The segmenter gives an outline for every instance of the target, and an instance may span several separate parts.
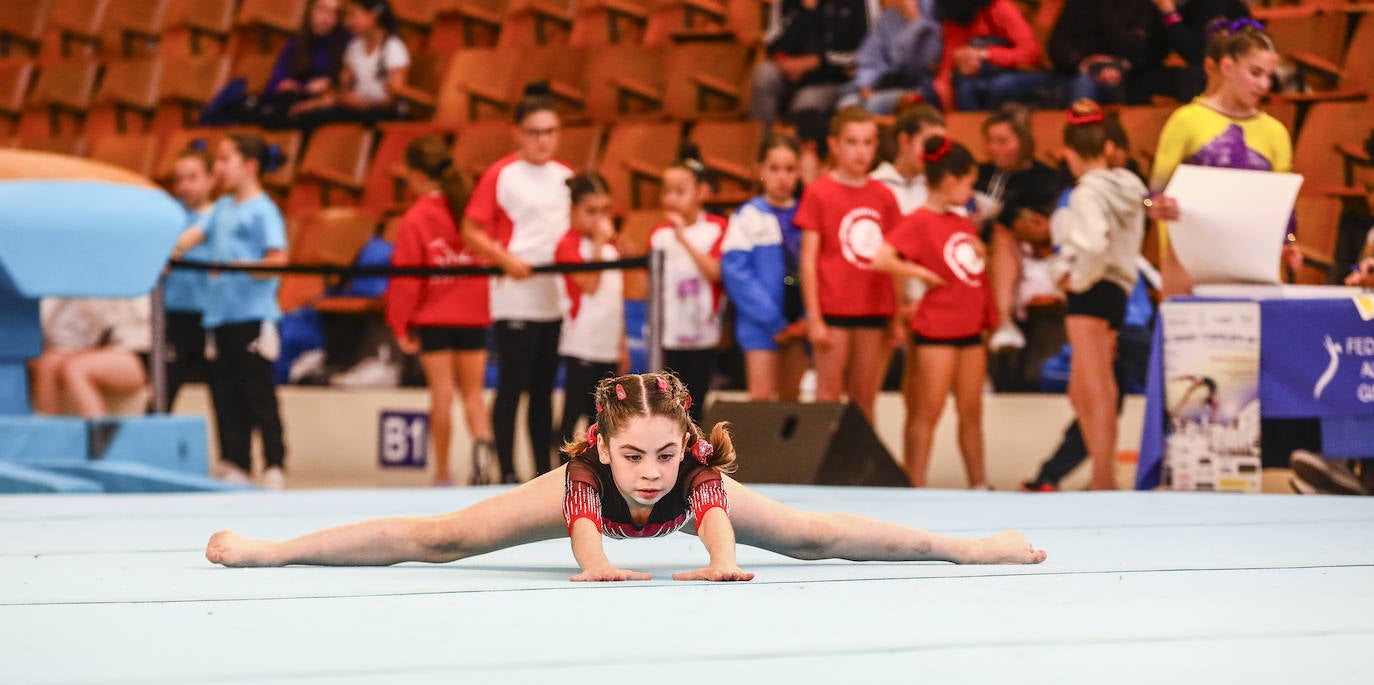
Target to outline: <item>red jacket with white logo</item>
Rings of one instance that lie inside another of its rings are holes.
[[[398,338],[406,336],[413,327],[424,326],[484,327],[490,324],[488,276],[395,277],[391,279],[385,298],[387,322]],[[392,258],[392,266],[399,267],[482,266],[477,257],[466,248],[447,204],[440,193],[432,193],[419,198],[403,216]]]

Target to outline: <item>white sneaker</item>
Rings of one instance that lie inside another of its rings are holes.
[[[331,379],[331,385],[336,387],[359,388],[390,388],[399,386],[400,380],[400,369],[398,365],[374,357],[370,357],[363,360],[347,371],[334,375]]]
[[[263,479],[263,488],[270,490],[279,491],[285,489],[285,479],[283,470],[279,467],[270,467],[264,472]]]
[[[250,475],[242,469],[228,462],[221,462],[219,478],[224,482],[237,485],[250,485],[252,482]]]
[[[1025,337],[1018,327],[1013,322],[1003,322],[989,339],[989,348],[994,352],[1004,349],[1023,349],[1026,345]]]

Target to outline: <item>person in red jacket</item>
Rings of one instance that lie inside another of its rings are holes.
[[[1009,101],[1023,101],[1053,87],[1059,79],[1052,73],[1034,70],[1041,60],[1042,51],[1030,26],[1013,0],[935,0],[942,22],[945,52],[933,86],[946,110],[973,111],[991,109]]]
[[[430,424],[435,486],[453,485],[450,473],[451,407],[457,385],[468,431],[473,440],[471,482],[475,484],[499,480],[492,461],[492,429],[483,397],[485,371],[487,366],[486,333],[491,321],[489,306],[489,285],[487,276],[439,276],[424,278],[392,278],[386,296],[386,317],[403,353],[419,353],[430,391]],[[415,139],[405,150],[406,180],[419,199],[404,213],[392,259],[393,267],[477,266],[480,262],[465,245],[456,223],[464,211],[471,191],[462,175],[452,167],[448,147],[437,136]]]
[[[910,320],[911,352],[921,383],[908,384],[904,460],[913,486],[925,485],[933,434],[949,393],[953,390],[959,421],[959,441],[971,489],[986,488],[981,418],[983,389],[986,372],[985,332],[995,329],[997,320],[985,267],[985,248],[965,210],[972,193],[978,170],[969,150],[945,137],[938,135],[927,140],[923,157],[931,190],[925,205],[904,219],[873,259],[873,269],[898,276],[919,279],[931,286]]]

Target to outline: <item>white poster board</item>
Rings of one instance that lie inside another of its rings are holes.
[[[1178,202],[1179,218],[1168,225],[1169,240],[1180,263],[1196,284],[1227,283],[1276,284],[1280,282],[1280,257],[1295,201],[1303,180],[1301,175],[1187,165],[1180,165],[1172,176],[1164,193]]]

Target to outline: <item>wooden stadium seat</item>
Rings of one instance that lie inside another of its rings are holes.
[[[635,45],[609,45],[594,49],[588,59],[586,83],[586,113],[593,121],[611,122],[634,117],[662,117],[664,101],[664,71],[665,49]]]
[[[157,138],[154,134],[139,133],[135,134],[105,135],[95,138],[89,145],[91,159],[104,162],[130,170],[143,176],[151,176],[154,171],[157,154]]]
[[[1304,268],[1298,273],[1298,283],[1325,284],[1331,271],[1335,268],[1335,252],[1342,209],[1342,200],[1333,197],[1308,195],[1297,198],[1294,210],[1297,217],[1298,246],[1304,256]]]
[[[450,53],[456,50],[495,46],[501,34],[509,0],[437,0],[434,23],[429,42],[429,49],[437,52]]]
[[[374,132],[358,124],[329,124],[316,129],[313,133],[296,175],[297,188],[304,182],[312,183],[318,187],[320,205],[327,207],[332,204],[333,190],[341,190],[356,200],[361,197],[373,145]]]
[[[557,47],[533,48],[479,48],[461,51],[450,60],[439,92],[434,121],[449,124],[492,119],[508,119],[526,84],[536,80],[548,80],[561,114],[576,117],[586,99],[581,83],[585,73],[583,66],[583,51]]]
[[[570,44],[578,46],[597,46],[613,44],[633,45],[642,44],[654,0],[587,0],[578,3],[571,27]]]
[[[1307,121],[1296,141],[1293,162],[1294,171],[1305,176],[1302,195],[1331,195],[1364,201],[1365,189],[1352,189],[1348,187],[1341,149],[1342,144],[1359,143],[1369,135],[1371,124],[1374,120],[1374,102],[1325,102],[1312,105]]]
[[[946,114],[946,131],[953,140],[962,144],[969,150],[975,159],[981,162],[987,161],[986,145],[982,127],[988,116],[987,112],[952,112]]]
[[[560,133],[558,146],[555,152],[555,158],[567,164],[578,171],[594,168],[601,149],[601,144],[605,134],[604,127],[597,125],[586,125],[582,126],[565,126]]]
[[[0,115],[9,120],[11,125],[16,124],[23,112],[30,86],[33,80],[34,64],[27,60],[12,59],[0,61]],[[4,130],[8,132],[8,126]]]
[[[666,221],[666,216],[660,209],[628,211],[622,218],[617,243],[623,257],[627,258],[644,256],[649,251],[649,240],[653,230]],[[624,270],[624,299],[629,300],[644,300],[648,293],[648,285],[647,270],[643,269]]]
[[[687,120],[708,116],[738,117],[744,113],[753,62],[752,48],[734,43],[689,43],[670,48],[666,61],[664,81],[667,85],[663,100],[663,110],[672,118]]]
[[[302,215],[295,215],[288,245],[288,255],[290,263],[305,264],[351,265],[363,245],[375,234],[379,218],[364,209],[350,208],[328,208]],[[315,275],[286,275],[282,279],[279,291],[279,304],[283,311],[291,311],[322,298],[326,288],[326,277]]]
[[[69,133],[53,135],[46,132],[32,133],[21,130],[17,139],[18,147],[23,149],[76,156],[81,156],[85,154],[87,145],[84,137]]]
[[[506,121],[482,121],[469,123],[458,130],[455,137],[452,152],[453,167],[475,179],[479,178],[487,167],[514,151],[514,141],[512,137],[512,124]]]
[[[273,54],[249,52],[240,55],[234,59],[230,74],[231,79],[244,78],[247,92],[252,93],[261,93],[265,88],[274,68],[277,56]]]
[[[644,44],[661,46],[680,41],[709,40],[732,40],[734,35],[729,23],[729,11],[725,0],[658,0],[651,7],[645,26]]]
[[[11,56],[13,47],[19,47],[32,56],[37,56],[41,49],[43,36],[47,26],[53,0],[30,0],[26,2],[8,3],[4,10],[0,12],[0,56]]]
[[[408,105],[412,118],[429,119],[433,114],[436,104],[438,94],[442,85],[448,55],[431,52],[424,52],[413,55],[406,74],[406,82],[394,95]]]
[[[106,23],[104,43],[108,51],[118,49],[125,58],[151,55],[156,53],[169,17],[172,0],[111,0]]]
[[[1032,133],[1035,143],[1036,158],[1052,167],[1057,165],[1062,161],[1063,139],[1063,131],[1066,120],[1066,116],[1062,110],[1039,110],[1033,112],[1031,117]]]
[[[296,32],[302,24],[308,0],[243,0],[236,22],[236,26],[258,52],[276,52],[287,36]]]
[[[193,124],[202,106],[212,98],[223,86],[228,78],[230,62],[228,57],[201,55],[167,60],[163,69],[159,100],[160,105],[178,112],[180,125],[188,126]]]
[[[378,132],[380,139],[364,183],[362,206],[376,214],[385,217],[403,212],[412,199],[407,192],[404,177],[404,151],[411,142],[423,136],[437,135],[447,139],[451,136],[451,131],[445,127],[427,122],[383,123]]]
[[[689,139],[696,144],[701,154],[703,163],[715,176],[719,188],[713,196],[713,201],[719,204],[737,205],[746,201],[756,193],[757,177],[755,160],[762,143],[764,132],[762,123],[755,121],[701,121],[692,128]]]
[[[621,214],[631,209],[652,209],[658,207],[662,173],[676,156],[681,138],[681,127],[676,123],[621,122],[612,128],[601,160],[598,164],[598,170],[610,185],[614,213]]]
[[[1296,52],[1289,55],[1299,68],[1300,82],[1310,85],[1309,74],[1318,74],[1334,82],[1334,89],[1330,91],[1319,91],[1307,94],[1289,95],[1289,99],[1300,101],[1365,97],[1374,90],[1374,17],[1368,14],[1352,16],[1359,20],[1342,61],[1332,60],[1319,54],[1307,52]],[[1345,19],[1345,12],[1333,12],[1317,16],[1334,16],[1343,23]],[[1328,34],[1328,42],[1337,43],[1330,38],[1337,34]]]
[[[559,45],[566,44],[570,41],[576,3],[572,0],[511,0],[502,28],[498,44],[503,47]]]
[[[41,110],[47,115],[51,134],[56,135],[62,128],[62,115],[70,115],[82,124],[89,108],[99,71],[99,64],[93,61],[82,60],[78,61],[66,61],[49,64],[40,69],[36,83],[28,101],[28,109]]]
[[[120,132],[129,131],[128,116],[131,112],[142,116],[141,129],[148,129],[158,104],[163,63],[161,59],[146,57],[135,59],[113,61],[106,64],[99,92],[95,95],[94,104],[97,108],[106,107],[112,109],[115,129]]]
[[[205,39],[211,40],[221,49],[226,45],[234,26],[237,0],[177,0],[169,12],[164,39],[161,43],[164,54],[201,54],[206,51]],[[184,44],[184,49],[173,47]]]
[[[412,54],[420,53],[426,48],[435,18],[435,4],[438,0],[391,0],[391,6],[398,25],[398,33]]]
[[[60,39],[60,49],[63,57],[73,57],[73,45],[82,45],[85,49],[80,56],[94,56],[101,48],[103,29],[112,0],[54,0],[49,20],[48,29],[57,33]]]

